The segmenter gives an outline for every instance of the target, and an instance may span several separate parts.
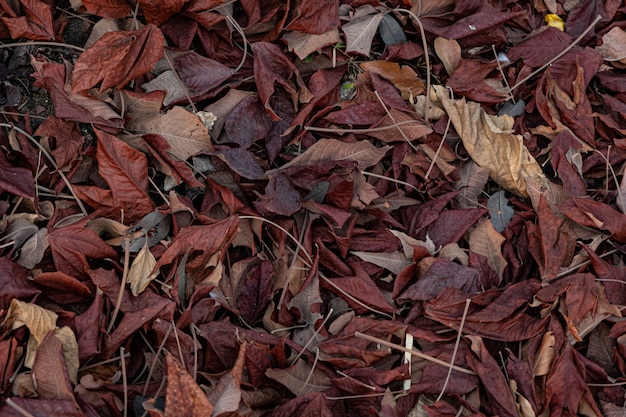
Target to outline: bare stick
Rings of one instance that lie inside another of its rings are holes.
[[[127,376],[125,360],[125,351],[124,347],[120,347],[120,357],[122,358],[121,362],[121,366],[123,386],[124,408],[124,417],[127,417],[128,401],[128,389]]]
[[[471,303],[471,299],[466,299],[466,303],[465,307],[459,328],[452,356],[450,363],[451,366],[454,366],[454,362],[458,351],[458,347],[460,343],[460,340],[462,336],[462,332],[469,307]],[[437,401],[441,400],[444,394],[450,379],[452,371],[452,367],[449,367],[447,375],[444,384],[440,393],[436,400]]]
[[[429,355],[425,354],[418,350],[406,348],[403,346],[378,338],[359,332],[355,332],[355,337],[359,337],[367,340],[373,342],[404,352],[407,352],[418,357],[439,365],[446,367],[451,368],[457,371],[470,375],[476,375],[476,373],[472,371],[449,363],[433,357]]]
[[[9,397],[6,401],[7,406],[8,405],[20,414],[25,417],[35,417],[35,416],[17,404],[10,398]]]
[[[587,27],[585,31],[574,40],[574,42],[567,47],[560,53],[553,58],[545,64],[533,72],[510,88],[511,91],[522,85],[531,78],[539,73],[556,61],[562,57],[581,41],[593,28],[603,17],[599,14],[592,23]]]
[[[122,302],[129,269],[130,258],[130,254],[129,247],[130,238],[128,236],[124,238],[124,248],[125,252],[124,257],[124,267],[122,279],[118,296],[114,310],[108,326],[106,332],[108,334],[110,334],[117,316],[119,312]]]

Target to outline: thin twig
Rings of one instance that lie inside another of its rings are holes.
[[[461,321],[457,335],[457,337],[451,359],[450,364],[451,365],[448,369],[448,372],[444,384],[440,393],[436,400],[437,401],[441,400],[444,394],[451,377],[452,370],[456,357],[461,338],[465,320],[471,303],[471,299],[466,299],[466,303]]]
[[[381,175],[365,171],[362,171],[363,176],[364,175],[373,177],[403,185],[413,189],[419,192],[420,190],[416,187],[411,184],[404,181],[399,180]]]
[[[35,417],[35,416],[14,402],[11,398],[7,398],[6,400],[6,404],[8,405],[20,414],[25,417]]]
[[[113,313],[106,331],[106,334],[110,334],[113,327],[121,306],[125,288],[129,269],[130,258],[130,254],[129,245],[130,239],[128,236],[123,239],[125,252],[124,257],[124,268],[121,282],[117,300],[114,309]]]
[[[120,347],[120,357],[122,358],[121,363],[122,378],[123,386],[124,408],[124,417],[127,417],[128,403],[128,389],[127,376],[125,360],[125,351],[124,347]]]
[[[386,126],[382,126],[374,128],[354,128],[350,129],[336,128],[327,128],[311,126],[303,126],[303,129],[307,131],[312,131],[328,133],[335,133],[339,134],[348,133],[359,133],[366,134],[369,132],[375,132],[398,128],[400,126],[410,124],[414,124],[418,121],[414,120],[404,120],[391,125]]]
[[[165,343],[166,343],[169,336],[173,330],[172,324],[168,322],[170,325],[167,330],[165,335],[158,348],[153,361],[150,367],[146,380],[142,394],[142,395],[146,397],[149,386],[149,383],[157,362],[159,362],[159,356],[164,347]]]
[[[378,91],[374,91],[375,94],[380,103],[383,107],[391,121],[396,125],[397,129],[403,137],[404,139],[414,151],[418,151],[418,147],[412,144],[410,140],[406,135],[404,131],[398,127],[397,128],[398,124],[391,113],[382,99]]]
[[[303,353],[313,341],[317,335],[321,330],[330,318],[334,310],[331,308],[327,314],[326,318],[324,320],[309,339],[302,349],[294,359],[292,360],[291,365],[293,365],[300,358]]]
[[[408,352],[418,357],[439,365],[446,367],[451,368],[457,371],[470,375],[476,375],[476,373],[472,371],[449,363],[436,358],[414,349],[405,348],[405,347],[394,343],[359,332],[355,332],[355,337],[359,337],[367,340],[373,342],[404,352]]]
[[[584,32],[575,39],[571,44],[549,61],[545,64],[533,72],[510,88],[511,91],[524,84],[530,79],[542,71],[556,61],[562,57],[581,41],[593,28],[603,17],[599,14],[592,23],[586,28]]]
[[[85,49],[81,47],[69,44],[56,42],[38,41],[28,41],[26,42],[20,42],[5,44],[0,44],[0,49],[4,49],[9,48],[20,46],[51,46],[72,49],[76,50],[84,53]]]

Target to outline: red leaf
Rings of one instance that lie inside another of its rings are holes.
[[[56,270],[78,278],[85,278],[87,276],[85,271],[90,268],[88,258],[98,259],[111,258],[117,257],[117,253],[98,236],[91,229],[74,224],[70,226],[59,228],[54,228],[48,231],[48,240],[52,253]]]
[[[143,10],[147,23],[159,26],[165,22],[170,17],[178,13],[185,2],[185,0],[139,0],[139,4]]]
[[[30,170],[23,168],[15,167],[8,162],[5,156],[4,152],[0,152],[0,193],[7,191],[13,194],[29,199],[36,199],[35,182],[33,176]]]
[[[243,319],[248,325],[253,326],[264,311],[271,298],[273,286],[274,271],[270,262],[266,260],[262,260],[259,264],[255,265],[246,273],[245,278],[240,284],[237,292],[236,305],[241,314]]]
[[[60,304],[66,304],[83,302],[91,296],[90,288],[74,277],[59,271],[43,272],[35,277],[35,283],[46,295],[54,301]]]
[[[125,0],[83,0],[83,4],[89,13],[102,17],[110,19],[121,19],[127,17],[131,11],[131,5]]]
[[[104,35],[92,46],[80,55],[76,63],[72,76],[73,84],[72,89],[73,93],[87,90],[95,86],[101,81],[100,93],[111,87],[122,88],[134,79],[150,71],[163,55],[164,36],[155,25],[147,25],[143,29],[135,31],[125,31],[109,32]]]
[[[586,198],[571,198],[557,207],[568,217],[574,221],[584,226],[605,230],[611,232],[611,237],[620,242],[626,242],[626,215],[623,214],[603,203]]]
[[[26,398],[12,397],[11,400],[14,404],[27,412],[31,415],[39,417],[88,417],[85,413],[77,407],[75,400],[48,400],[37,398]],[[23,417],[24,413],[17,410],[5,402],[0,409],[0,414],[4,417]]]
[[[23,37],[33,40],[38,40],[49,41],[55,39],[55,34],[53,22],[52,10],[51,6],[43,1],[37,0],[20,0],[23,16],[1,17],[0,21],[6,25],[11,37],[15,39]]]
[[[0,293],[0,310],[4,310],[8,309],[12,299],[16,298],[20,300],[27,301],[32,298],[40,292],[32,283],[29,279],[29,274],[25,268],[3,257],[0,260],[0,287],[2,290]]]
[[[76,194],[83,200],[106,216],[118,219],[122,218],[132,223],[140,219],[155,208],[154,203],[148,195],[148,173],[147,160],[144,154],[134,149],[116,137],[102,131],[96,130],[98,138],[98,144],[96,156],[98,163],[98,171],[109,186],[110,190],[104,190],[94,186],[75,186]]]
[[[276,83],[283,87],[290,96],[295,106],[300,102],[306,103],[312,98],[312,94],[307,88],[299,72],[292,61],[288,59],[277,45],[264,42],[257,42],[253,44],[254,60],[254,76],[260,97],[263,104],[269,113],[273,120],[279,120],[280,118],[271,107],[269,103],[269,99],[274,93]]]
[[[167,377],[166,404],[164,417],[177,417],[181,416],[196,417],[201,417],[209,415],[213,412],[213,405],[209,400],[204,392],[194,380],[192,376],[187,372],[175,358],[173,354],[166,355],[167,373]]]
[[[32,378],[38,394],[41,398],[55,400],[74,400],[73,387],[68,372],[63,351],[63,344],[61,340],[55,336],[55,332],[49,332],[37,349],[37,351],[32,369]]]
[[[314,0],[303,0],[297,9],[295,18],[287,25],[286,30],[317,34],[321,34],[339,26],[339,0],[332,0],[321,3]]]

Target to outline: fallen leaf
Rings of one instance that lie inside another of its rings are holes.
[[[510,222],[514,214],[514,211],[505,195],[505,192],[501,190],[493,194],[489,197],[487,205],[489,209],[491,222],[496,231],[500,233],[503,232]]]
[[[479,166],[489,168],[491,178],[502,187],[515,194],[524,197],[528,197],[526,181],[534,183],[549,188],[550,183],[543,173],[540,166],[525,147],[521,136],[512,132],[513,118],[506,116],[493,116],[486,113],[477,102],[468,102],[464,99],[455,100],[443,96],[441,100],[468,153]]]
[[[351,253],[357,256],[363,260],[384,268],[395,274],[399,274],[404,268],[412,264],[413,262],[412,258],[407,258],[403,252],[381,253],[366,252],[360,251],[352,251]]]
[[[136,78],[150,71],[163,55],[164,38],[160,30],[155,25],[147,25],[143,29],[125,32],[110,32],[101,37],[96,43],[79,56],[72,73],[73,86],[72,93],[88,90],[102,81],[98,91],[102,92],[111,87],[116,87],[120,89]]]
[[[282,165],[281,170],[295,166],[302,166],[311,165],[327,161],[351,161],[356,163],[359,169],[364,169],[376,164],[385,154],[392,147],[386,146],[378,148],[373,145],[367,140],[362,140],[355,143],[345,143],[335,139],[320,139],[303,153],[286,164]]]
[[[377,60],[365,62],[358,64],[365,70],[379,75],[393,83],[400,91],[403,99],[407,100],[418,96],[425,91],[425,86],[411,67],[407,65],[401,66],[397,63]]]
[[[297,55],[299,59],[304,60],[311,54],[327,46],[341,42],[341,39],[337,28],[332,28],[326,32],[318,34],[307,33],[294,30],[286,32],[283,36],[283,39],[287,42],[289,50]]]
[[[159,270],[154,268],[157,262],[156,259],[149,250],[148,241],[146,239],[144,245],[142,248],[137,254],[130,267],[127,280],[130,286],[132,294],[135,296],[144,291],[147,286],[159,275]]]
[[[66,400],[74,400],[74,396],[73,389],[65,359],[63,352],[63,345],[61,341],[52,330],[42,341],[38,348],[32,368],[32,373],[33,383],[38,395],[45,399]]]
[[[441,60],[448,74],[452,75],[460,63],[461,57],[461,49],[457,41],[453,39],[451,40],[441,37],[437,37],[434,42],[435,51],[437,55]]]
[[[214,407],[205,394],[192,377],[175,358],[173,354],[166,355],[167,375],[166,404],[163,417],[177,417],[183,415],[191,417],[203,417],[211,414]]]
[[[316,392],[322,392],[331,387],[331,383],[327,375],[318,369],[313,368],[306,361],[299,359],[292,367],[284,369],[276,369],[270,368],[266,370],[265,374],[270,378],[280,383],[289,389],[293,393],[298,396]]]
[[[129,120],[126,124],[126,128],[134,133],[143,134],[152,133],[163,137],[171,145],[170,154],[179,160],[183,161],[200,152],[212,152],[213,148],[208,130],[198,117],[179,106],[175,106],[164,114],[160,112],[162,100],[161,93],[157,96],[139,96],[124,92],[120,95],[126,107]]]
[[[3,15],[0,20],[6,27],[12,39],[16,39],[24,37],[28,39],[35,40],[50,41],[55,39],[55,34],[53,18],[53,7],[45,2],[38,0],[19,0],[14,6],[24,14],[20,16]]]
[[[373,39],[377,32],[379,25],[383,18],[383,14],[375,12],[368,14],[366,14],[356,17],[349,22],[342,25],[342,30],[346,38],[346,53],[355,53],[364,56],[369,56]]]
[[[502,280],[507,263],[501,252],[502,245],[506,239],[495,229],[490,221],[486,219],[481,219],[476,226],[470,233],[469,240],[469,244],[470,250],[487,258],[487,262],[489,266],[497,275],[500,280]]]

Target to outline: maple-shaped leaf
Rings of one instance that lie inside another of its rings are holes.
[[[313,96],[306,86],[298,70],[295,65],[282,51],[277,45],[265,42],[257,42],[253,44],[254,60],[254,76],[260,99],[274,121],[281,119],[272,108],[269,102],[270,97],[275,93],[275,84],[282,86],[286,92],[290,95],[295,107],[299,102],[305,103],[311,100]]]
[[[0,22],[4,24],[8,30],[11,38],[16,39],[23,37],[27,39],[49,41],[55,39],[55,33],[53,21],[53,13],[52,6],[41,0],[20,0],[18,8],[22,8],[23,16],[14,15],[4,16],[0,18]]]
[[[96,130],[98,141],[96,156],[98,163],[98,172],[111,189],[105,190],[95,186],[76,186],[75,190],[78,196],[106,216],[111,216],[118,219],[123,218],[129,222],[133,222],[138,220],[148,213],[154,210],[154,203],[147,194],[148,186],[148,169],[146,156],[141,152],[132,148],[116,137],[100,130]]]
[[[87,12],[108,19],[122,19],[128,16],[131,11],[131,5],[125,0],[82,0],[82,2],[85,7]]]
[[[71,89],[73,93],[87,90],[102,82],[100,86],[100,93],[111,87],[122,88],[134,79],[150,71],[163,55],[164,36],[156,26],[149,24],[142,29],[134,31],[125,31],[109,32],[102,36],[98,41],[79,56],[72,74],[73,85]]]
[[[164,417],[178,417],[182,416],[195,417],[201,417],[210,416],[213,411],[213,405],[209,400],[204,392],[187,371],[174,357],[171,353],[166,356],[167,372],[167,377],[166,402]]]

